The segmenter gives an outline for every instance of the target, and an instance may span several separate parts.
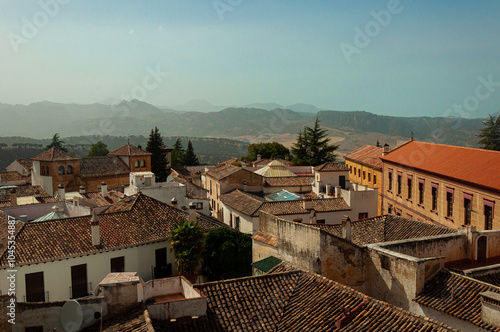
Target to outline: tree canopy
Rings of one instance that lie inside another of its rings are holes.
[[[155,175],[157,182],[165,182],[169,173],[167,169],[167,153],[164,147],[163,139],[157,127],[154,128],[156,129],[152,129],[147,144],[146,151],[151,152],[151,170]]]
[[[87,157],[106,156],[109,152],[109,151],[106,144],[101,141],[99,141],[94,144],[92,144],[92,145],[87,156]]]
[[[183,166],[186,164],[184,163],[185,157],[185,150],[183,146],[179,137],[176,141],[171,152],[171,163],[173,167],[178,166]]]
[[[334,162],[336,155],[333,153],[338,149],[338,145],[329,144],[330,138],[327,137],[328,131],[320,127],[318,118],[317,117],[313,128],[308,127],[304,127],[304,130],[299,132],[296,143],[292,146],[293,159],[294,165],[309,165],[314,166],[322,164],[326,162]]]
[[[206,235],[198,224],[194,221],[188,221],[182,220],[177,224],[176,224],[174,229],[170,231],[170,249],[174,254],[176,266],[179,274],[184,276],[193,283],[195,282],[200,270],[200,265],[202,261],[202,253],[205,246],[205,241]]]
[[[252,272],[251,268],[252,256],[252,240],[250,234],[246,234],[230,228],[225,227],[221,227],[208,233],[206,240],[206,245],[202,255],[203,259],[203,266],[202,273],[210,281],[220,280],[250,276]]]
[[[247,151],[248,149],[248,155],[243,157],[242,156],[242,160],[247,161],[254,161],[257,159],[257,155],[260,154],[263,159],[275,158],[288,159],[290,158],[290,150],[280,143],[276,142],[268,142],[266,143],[254,143],[249,145]]]
[[[67,148],[62,145],[65,143],[65,142],[61,140],[58,133],[55,133],[53,137],[51,143],[45,147],[45,150],[47,150],[53,147],[54,147],[65,152],[68,152]]]
[[[184,156],[184,165],[189,166],[197,166],[200,164],[198,159],[194,152],[193,146],[191,142],[191,140],[189,140],[186,152]]]
[[[484,149],[500,151],[500,116],[494,117],[496,116],[489,115],[489,118],[483,121],[484,127],[480,131],[478,136],[480,139],[478,143],[480,147]]]

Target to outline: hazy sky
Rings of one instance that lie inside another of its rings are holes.
[[[324,1],[262,0],[144,1],[44,0],[38,1],[0,0],[0,103],[27,104],[39,101],[86,103],[135,97],[156,105],[181,105],[192,99],[205,99],[215,105],[242,105],[257,102],[276,102],[281,104],[310,103],[324,109],[363,110],[378,114],[482,117],[500,110],[500,1],[408,1]]]

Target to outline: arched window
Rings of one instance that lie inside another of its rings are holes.
[[[72,165],[68,165],[67,168],[66,173],[69,174],[73,174],[73,169]]]
[[[65,174],[65,170],[64,166],[60,165],[62,166],[59,166],[58,171],[58,175],[63,175]]]
[[[135,167],[138,168],[139,166],[139,160],[135,160]]]
[[[142,159],[141,162],[141,167],[145,167],[145,159]]]

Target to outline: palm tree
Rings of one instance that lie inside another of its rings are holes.
[[[170,251],[174,253],[175,263],[179,274],[184,276],[193,283],[195,282],[200,270],[202,259],[202,254],[205,244],[205,234],[199,225],[194,221],[188,221],[182,220],[177,224],[176,224],[174,229],[170,231]]]

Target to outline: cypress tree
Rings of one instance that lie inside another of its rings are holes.
[[[195,166],[199,165],[199,161],[197,157],[194,153],[194,150],[191,142],[189,139],[187,149],[184,158],[184,165],[189,166]]]
[[[167,164],[167,153],[164,147],[163,140],[161,135],[157,127],[154,128],[156,129],[152,129],[147,144],[146,151],[152,153],[151,158],[151,170],[155,175],[157,182],[165,182],[168,175]]]

